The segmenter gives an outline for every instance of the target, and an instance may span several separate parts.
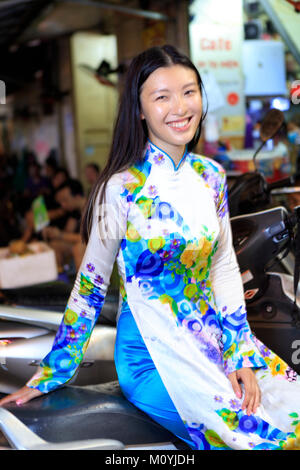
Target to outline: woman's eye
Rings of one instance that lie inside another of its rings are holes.
[[[163,100],[167,98],[165,95],[160,95],[162,96],[158,96],[156,100]]]
[[[190,95],[196,92],[194,91],[196,90],[188,90],[184,93],[187,95]]]

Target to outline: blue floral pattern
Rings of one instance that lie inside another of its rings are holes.
[[[74,375],[85,353],[92,330],[102,309],[114,259],[117,257],[120,274],[121,309],[131,309],[155,363],[159,366],[160,357],[168,366],[158,368],[173,400],[190,412],[189,393],[195,393],[196,382],[200,394],[207,388],[203,400],[203,411],[193,402],[198,421],[187,420],[182,410],[182,419],[197,448],[224,450],[233,448],[258,449],[278,449],[284,447],[284,442],[293,435],[293,426],[288,433],[269,423],[259,415],[248,417],[241,409],[241,401],[235,397],[228,385],[227,375],[246,366],[254,370],[261,385],[267,387],[270,380],[284,380],[287,387],[299,387],[299,377],[287,365],[252,334],[247,319],[242,283],[232,244],[227,197],[226,174],[222,167],[211,159],[186,152],[177,166],[166,153],[149,142],[142,161],[112,178],[108,185],[107,195],[113,222],[119,222],[119,236],[111,236],[104,244],[100,238],[95,223],[85,255],[51,352],[45,357],[38,372],[28,384],[46,393],[68,382]],[[183,371],[192,364],[201,371],[190,378]],[[292,412],[299,413],[299,405],[291,399]],[[177,343],[167,336],[170,331],[174,331]],[[194,352],[190,353],[184,341],[188,341]],[[155,322],[162,322],[163,329],[155,328]],[[174,381],[174,374],[178,374],[178,381]],[[173,362],[175,356],[178,366]]]

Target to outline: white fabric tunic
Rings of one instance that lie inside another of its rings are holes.
[[[294,438],[300,412],[300,381],[296,373],[253,335],[247,321],[242,280],[234,251],[227,203],[226,176],[224,169],[212,159],[186,152],[176,168],[170,156],[149,142],[143,160],[134,166],[115,175],[110,179],[106,191],[106,207],[95,210],[91,235],[62,323],[51,352],[43,361],[41,371],[27,384],[46,392],[64,384],[72,377],[81,361],[94,325],[103,305],[114,261],[116,256],[121,282],[121,299],[119,313],[129,308],[160,376],[197,449],[281,449],[288,437]],[[255,415],[248,416],[242,409],[243,398],[238,400],[226,375],[243,367],[251,367],[255,372],[262,394],[262,402]]]

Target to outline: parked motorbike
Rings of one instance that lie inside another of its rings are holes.
[[[291,188],[295,183],[296,175],[292,175],[288,177],[272,183],[268,183],[263,173],[259,170],[256,159],[259,153],[268,140],[272,139],[278,132],[284,123],[284,116],[282,112],[276,109],[271,109],[266,115],[261,125],[260,133],[261,143],[253,155],[253,159],[254,171],[244,173],[235,178],[233,184],[230,185],[228,192],[228,200],[231,218],[243,214],[260,211],[277,205],[272,198],[276,189],[281,188],[281,193],[283,193],[285,188],[289,188],[289,191],[296,188]]]
[[[299,277],[299,248],[300,206],[297,206],[291,215],[284,207],[277,207],[255,213],[233,217],[231,221],[233,233],[233,241],[244,285],[244,289],[247,308],[247,316],[252,330],[258,338],[300,374],[300,357],[297,356],[300,351],[300,301],[298,285]],[[296,254],[294,271],[293,276],[284,272],[275,272],[271,270],[272,264],[276,262],[279,255],[284,256],[290,252],[292,245]]]
[[[0,428],[5,436],[0,443],[8,448],[25,449],[147,449],[165,450],[190,449],[187,445],[130,403],[123,395],[119,386],[113,358],[116,332],[116,318],[119,296],[117,291],[109,291],[107,295],[98,321],[94,329],[83,361],[75,378],[65,387],[24,405],[20,408],[13,404],[0,409]],[[0,306],[0,397],[19,389],[32,376],[41,360],[50,350],[72,287],[59,282],[56,282],[16,289],[2,290],[3,302]],[[6,305],[15,301],[20,305]]]
[[[243,278],[248,319],[252,329],[260,339],[280,356],[295,370],[300,373],[298,353],[300,353],[300,319],[298,305],[295,300],[299,266],[299,248],[295,236],[298,230],[298,207],[293,211],[285,204],[279,207],[273,196],[277,194],[285,194],[295,191],[299,192],[299,188],[294,186],[296,175],[269,184],[256,164],[256,158],[262,148],[268,140],[274,137],[284,122],[284,117],[282,112],[272,108],[267,114],[261,125],[261,144],[254,154],[253,158],[255,171],[246,173],[238,176],[228,192],[234,245]],[[272,266],[274,272],[269,272]]]
[[[0,427],[13,448],[43,449],[70,448],[99,448],[140,449],[188,449],[187,445],[173,436],[170,432],[160,426],[126,400],[121,391],[117,381],[104,384],[84,386],[69,385],[32,401],[20,407],[12,403],[0,410]],[[300,252],[299,239],[300,207],[296,207],[292,216],[283,206],[255,213],[231,218],[234,236],[233,240],[244,283],[249,323],[257,337],[289,364],[296,372],[300,373],[297,351],[300,346],[300,299],[298,290],[299,270],[299,262],[298,257],[294,276],[267,271],[277,256],[289,250],[292,244],[296,245],[296,253]],[[95,439],[109,439],[113,442],[87,442]],[[38,326],[49,327],[44,318],[44,323]],[[31,320],[27,315],[27,320],[30,325]],[[76,442],[85,439],[82,443]]]
[[[61,322],[64,309],[71,291],[72,286],[61,282],[54,282],[45,284],[17,289],[2,290],[2,304],[0,304],[0,393],[12,393],[21,387],[31,378],[42,359],[51,349],[57,331]],[[110,291],[107,295],[100,317],[93,331],[84,359],[72,383],[78,385],[86,385],[103,383],[117,379],[114,361],[114,347],[116,334],[115,321],[118,308],[118,292]]]
[[[112,383],[89,386],[67,386],[33,400],[19,407],[13,403],[6,405],[0,409],[0,429],[6,438],[1,445],[16,449],[40,450],[69,449],[86,449],[161,450],[191,450],[186,444],[134,406],[124,397],[117,381]]]

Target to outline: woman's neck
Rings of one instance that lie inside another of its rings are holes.
[[[174,145],[164,145],[157,143],[149,138],[149,142],[153,145],[167,154],[173,161],[176,167],[178,165],[185,153],[186,149],[186,145],[178,146]]]

